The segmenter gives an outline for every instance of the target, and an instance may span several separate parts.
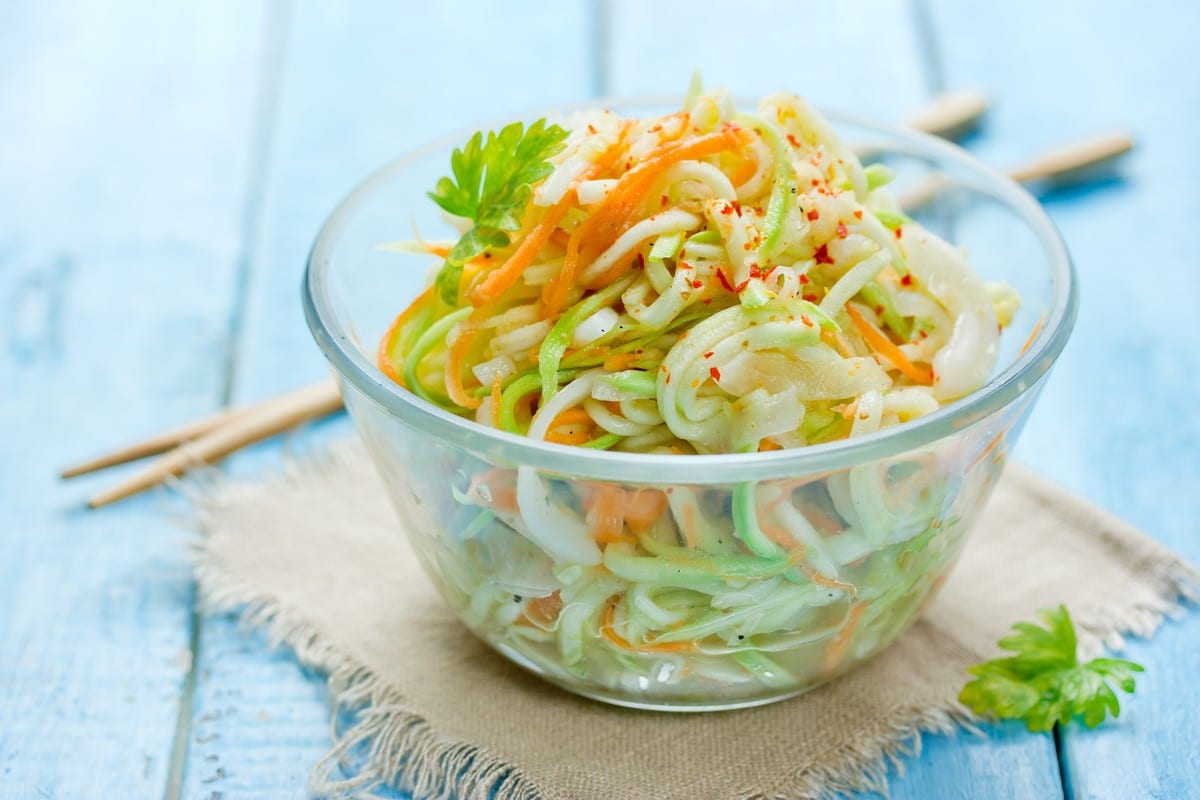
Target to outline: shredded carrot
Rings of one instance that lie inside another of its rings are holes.
[[[1020,350],[1020,354],[1024,354],[1032,344],[1038,335],[1045,321],[1045,315],[1043,314],[1033,328],[1028,338]]]
[[[829,588],[833,588],[845,590],[853,596],[857,589],[854,585],[828,577],[804,564],[799,564],[798,567],[815,584]]]
[[[563,606],[563,602],[559,591],[555,590],[552,594],[542,597],[528,599],[525,604],[525,615],[532,622],[541,626],[548,626],[556,621]]]
[[[591,215],[576,228],[569,239],[563,266],[551,282],[546,285],[542,297],[546,315],[551,317],[560,310],[579,271],[584,243],[595,253],[604,252],[631,224],[630,219],[652,187],[654,179],[663,171],[682,160],[699,158],[736,147],[742,140],[741,128],[730,127],[720,131],[680,142],[672,142],[659,147],[621,177],[616,185],[597,206]],[[595,284],[606,285],[617,279],[631,266],[623,261],[612,268]]]
[[[845,529],[845,525],[839,520],[817,508],[813,507],[806,507],[803,512],[813,526],[819,529],[826,534],[831,534],[839,532]]]
[[[587,499],[587,518],[593,537],[599,540],[603,537],[610,540],[615,537],[622,537],[625,520],[625,493],[620,487],[604,484],[594,485]]]
[[[490,409],[492,426],[497,429],[501,428],[500,415],[500,409],[502,398],[502,378],[498,370],[493,378],[490,396],[491,401],[491,405]]]
[[[784,449],[780,444],[773,439],[769,438],[765,438],[760,442],[758,450],[761,452],[780,450]]]
[[[825,653],[823,668],[823,674],[828,675],[834,672],[843,661],[861,617],[869,605],[869,601],[863,601],[851,607],[844,626],[830,643]]]
[[[481,403],[479,399],[467,393],[463,384],[463,373],[467,354],[479,332],[478,328],[468,322],[448,350],[445,373],[445,382],[448,396],[455,404],[468,409],[477,409]]]
[[[853,323],[869,346],[884,357],[902,373],[917,382],[928,385],[933,382],[933,370],[918,368],[888,337],[848,303],[845,308]]]
[[[566,214],[576,201],[575,191],[572,186],[557,203],[548,210],[540,222],[534,227],[504,264],[492,272],[476,287],[471,291],[470,298],[472,304],[477,307],[489,304],[497,299],[505,291],[515,284],[523,272],[536,258]]]
[[[569,240],[569,234],[561,228],[557,227],[550,235],[549,242],[561,248],[565,249]]]
[[[1000,432],[989,442],[982,452],[979,453],[972,461],[966,470],[970,472],[981,462],[995,449],[1002,443],[1004,436],[1004,432]]]
[[[650,642],[639,645],[634,645],[623,638],[614,630],[613,626],[615,619],[615,601],[610,598],[603,615],[600,631],[603,636],[614,645],[621,649],[632,652],[647,653],[687,653],[694,652],[696,648],[695,644],[690,642],[676,642],[658,643]]]
[[[381,340],[377,354],[378,365],[383,373],[403,387],[404,381],[393,360],[390,352],[395,340],[400,334],[402,330],[419,312],[423,310],[426,302],[432,298],[435,289],[434,285],[430,285],[399,315],[395,319],[389,327]]]
[[[740,164],[729,176],[731,184],[735,187],[741,186],[750,180],[756,174],[759,165],[754,159],[747,159]]]
[[[515,478],[512,471],[493,468],[473,476],[466,494],[477,496],[492,508],[505,511],[516,511],[518,507],[516,496]]]
[[[605,371],[614,372],[628,368],[630,364],[640,356],[632,352],[612,354],[603,362],[603,368]]]
[[[643,533],[648,531],[667,509],[667,502],[666,495],[661,490],[650,488],[641,488],[626,493],[624,505],[624,518],[630,529],[636,533]]]
[[[550,424],[550,429],[562,425],[585,423],[591,424],[591,417],[583,408],[575,407],[566,410],[562,412],[554,418]]]
[[[591,440],[592,436],[587,430],[576,428],[570,428],[566,430],[550,430],[545,436],[545,441],[558,444],[569,445],[581,445]]]

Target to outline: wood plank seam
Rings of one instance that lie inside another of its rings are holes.
[[[239,354],[261,218],[265,185],[267,180],[271,142],[278,119],[278,102],[284,70],[289,29],[294,10],[291,0],[272,0],[263,13],[267,19],[256,94],[259,99],[252,128],[246,179],[247,185],[239,235],[240,239],[233,300],[225,342],[220,406],[228,407],[232,401]],[[178,715],[163,795],[166,800],[179,800],[182,792],[192,728],[197,675],[203,638],[203,618],[197,606],[199,599],[194,581],[189,589],[189,647],[191,658],[181,690]]]

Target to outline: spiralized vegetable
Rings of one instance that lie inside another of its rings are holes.
[[[863,167],[823,118],[793,94],[767,96],[753,115],[737,113],[725,91],[694,94],[683,111],[655,119],[623,119],[608,111],[577,114],[562,123],[570,131],[549,175],[534,185],[520,232],[464,269],[456,307],[435,291],[424,292],[390,330],[380,350],[384,370],[420,397],[479,423],[558,444],[640,453],[713,454],[800,447],[871,434],[925,415],[981,387],[994,370],[1000,333],[1016,312],[1016,294],[1001,284],[983,285],[961,252],[896,211],[882,166]],[[901,470],[871,464],[794,485],[750,483],[722,488],[621,486],[552,480],[530,468],[482,470],[454,489],[457,529],[438,553],[453,601],[489,640],[559,681],[674,699],[711,695],[712,687],[746,683],[772,691],[805,687],[889,641],[957,553],[956,524],[943,525],[953,493],[946,469],[935,459],[916,458]],[[522,252],[519,278],[508,261],[535,234],[537,253]]]

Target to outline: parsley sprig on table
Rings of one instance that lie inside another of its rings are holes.
[[[456,306],[463,265],[490,248],[505,247],[511,242],[507,232],[520,230],[522,215],[531,198],[531,184],[549,175],[554,166],[547,160],[564,149],[567,131],[540,118],[526,129],[521,122],[510,123],[498,132],[476,133],[463,148],[454,150],[451,159],[453,177],[442,177],[429,196],[448,213],[471,220],[474,224],[452,248],[436,279],[439,294],[447,304]]]
[[[1074,627],[1066,607],[1061,605],[1056,609],[1038,611],[1046,627],[1026,622],[1014,625],[1015,634],[1000,640],[999,646],[1016,655],[984,662],[968,669],[975,679],[966,683],[958,699],[977,713],[1008,719],[1023,719],[1030,731],[1048,731],[1079,716],[1090,729],[1103,722],[1109,713],[1115,718],[1121,709],[1113,684],[1128,694],[1135,691],[1134,673],[1144,671],[1141,665],[1124,659],[1098,658],[1080,664],[1077,655],[1077,639]]]

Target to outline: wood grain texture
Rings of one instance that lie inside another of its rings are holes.
[[[152,497],[101,514],[84,513],[81,500],[107,477],[60,485],[55,469],[79,455],[208,411],[219,405],[239,237],[253,84],[243,80],[258,67],[259,20],[233,4],[194,4],[43,2],[5,5],[0,34],[0,385],[0,650],[0,798],[159,797],[165,784],[181,685],[189,667],[188,621],[192,590],[183,536]]]
[[[612,5],[610,67],[612,94],[680,92],[695,65],[686,59],[701,58],[706,85],[724,85],[736,93],[753,98],[778,90],[796,91],[817,105],[899,122],[917,111],[934,94],[922,55],[923,36],[918,17],[908,3],[888,0],[855,3],[779,2],[752,4],[736,16],[728,15],[728,5],[717,0],[705,2],[642,3],[620,0]],[[970,798],[1059,797],[1061,792],[1053,739],[1029,734],[1017,725],[986,726],[987,735],[925,736],[921,757],[906,760],[903,770],[892,776],[892,797],[897,800],[951,797]],[[677,30],[679,18],[721,20],[721,25],[699,24],[687,32],[688,47],[661,47],[664,31]]]
[[[1200,199],[1199,117],[1200,84],[1193,78],[1191,34],[1200,27],[1198,8],[1154,3],[1131,15],[1074,0],[1051,7],[1026,1],[999,7],[937,0],[932,7],[946,77],[951,86],[981,83],[999,99],[979,149],[994,160],[1012,163],[1046,145],[1112,127],[1131,128],[1139,144],[1112,180],[1045,196],[1046,207],[1064,234],[1080,274],[1081,304],[1077,328],[1016,451],[1025,461],[1138,525],[1195,562],[1199,561],[1200,453],[1200,353],[1194,344],[1200,334],[1200,278],[1191,236]],[[1200,661],[1200,617],[1193,613],[1178,623],[1170,623],[1150,642],[1132,642],[1127,652],[1148,669],[1118,723],[1091,732],[1073,727],[1063,732],[1063,764],[1070,797],[1104,800],[1139,797],[1180,798],[1200,796],[1200,736],[1191,720],[1196,710],[1195,673]],[[1137,52],[1137,58],[1113,58],[1120,52]]]
[[[346,6],[313,2],[296,4],[291,18],[268,173],[238,349],[234,401],[247,402],[320,378],[326,368],[301,316],[298,287],[308,250],[323,220],[355,183],[380,164],[438,134],[524,108],[578,100],[592,90],[593,72],[587,26],[591,11],[587,3],[572,3],[550,16],[533,5],[497,2],[430,4],[418,23],[410,7],[384,2]],[[227,616],[204,617],[198,663],[195,711],[183,797],[303,797],[310,767],[330,744],[322,677],[302,674],[288,655],[264,655],[260,638],[239,630]],[[279,447],[266,445],[233,460],[232,472],[245,475],[278,466]],[[324,436],[349,431],[344,420],[320,427]],[[311,446],[313,438],[304,433],[290,438],[295,447]],[[519,39],[529,46],[498,49],[494,43]],[[397,212],[398,236],[407,234],[406,213]],[[447,41],[454,41],[455,58],[447,58]]]

